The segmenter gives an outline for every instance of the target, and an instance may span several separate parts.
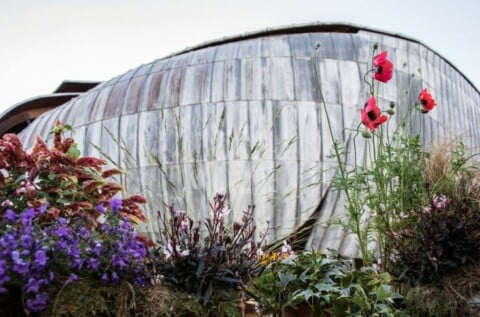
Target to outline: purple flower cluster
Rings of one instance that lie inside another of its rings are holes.
[[[45,212],[45,208],[28,208],[18,215],[11,209],[7,209],[0,221],[0,229],[2,233],[0,237],[0,293],[6,293],[8,290],[8,283],[13,283],[20,284],[25,295],[27,308],[33,312],[44,310],[48,297],[44,289],[54,278],[54,273],[47,270],[47,263],[49,259],[48,254],[51,243],[48,236],[34,225],[34,219],[39,215]]]
[[[125,218],[120,219],[110,215],[98,230],[92,231],[76,222],[71,228],[62,221],[59,221],[57,226],[50,228],[50,234],[57,240],[52,249],[56,255],[56,259],[72,271],[80,273],[85,271],[92,272],[106,282],[111,281],[115,283],[119,281],[120,277],[128,278],[133,277],[140,283],[145,283],[147,276],[144,260],[147,254],[147,250],[143,242],[137,239],[137,234],[129,220]]]
[[[27,309],[32,312],[42,311],[47,304],[48,296],[44,289],[54,280],[55,274],[59,275],[68,276],[67,283],[72,283],[83,277],[89,276],[105,282],[118,282],[122,279],[134,279],[137,283],[145,284],[149,277],[145,262],[147,251],[145,244],[139,239],[129,219],[125,218],[120,218],[117,212],[121,207],[121,200],[113,200],[105,209],[105,221],[100,228],[94,229],[86,227],[82,221],[71,222],[65,218],[59,218],[52,223],[42,223],[38,221],[38,216],[45,212],[46,208],[29,208],[18,214],[12,209],[7,209],[0,221],[0,293],[7,293],[9,285],[19,285],[24,295]]]

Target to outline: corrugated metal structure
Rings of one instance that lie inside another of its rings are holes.
[[[129,173],[122,181],[129,193],[143,193],[149,196],[151,221],[144,230],[156,232],[155,214],[164,202],[172,202],[201,219],[209,212],[208,202],[216,192],[223,191],[229,195],[232,211],[229,217],[238,218],[248,205],[254,204],[257,221],[261,228],[268,221],[274,228],[270,240],[281,239],[303,225],[312,216],[317,220],[309,239],[310,246],[321,249],[334,248],[347,255],[357,255],[354,239],[341,230],[325,229],[325,221],[343,212],[343,204],[333,191],[328,191],[335,164],[330,157],[332,145],[320,103],[312,61],[316,44],[321,43],[318,61],[320,79],[329,111],[334,120],[335,135],[348,139],[347,128],[356,128],[360,120],[359,109],[365,103],[367,95],[362,79],[370,61],[374,42],[387,51],[396,68],[392,82],[379,88],[379,103],[386,105],[401,98],[412,79],[411,74],[421,68],[422,78],[413,78],[414,87],[428,87],[437,100],[438,107],[422,120],[425,127],[424,142],[461,135],[468,146],[479,146],[480,92],[452,65],[438,54],[419,42],[402,36],[356,26],[340,24],[312,24],[263,31],[206,43],[131,70],[104,83],[40,117],[21,133],[22,139],[31,147],[36,133],[45,137],[57,118],[72,125],[76,131],[75,136],[83,155],[98,155],[102,151]],[[319,204],[328,192],[323,205]]]

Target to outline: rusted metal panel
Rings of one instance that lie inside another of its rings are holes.
[[[106,86],[106,87],[100,90],[94,102],[94,104],[89,114],[89,121],[92,122],[99,121],[103,120],[106,106],[107,104],[108,99],[112,90],[113,86]],[[67,122],[72,122],[72,118],[68,117]],[[71,108],[75,108],[74,112],[76,112],[78,108],[77,107],[73,107]]]
[[[128,85],[128,80],[122,80],[124,81],[119,81],[115,84],[110,92],[104,111],[103,118],[109,118],[118,117],[121,113],[121,108],[123,104],[127,89]]]
[[[141,93],[144,87],[144,83],[146,79],[146,76],[140,76],[131,79],[128,85],[125,97],[124,98],[122,110],[122,115],[126,115],[138,112],[138,105],[140,104],[139,100],[141,96]]]

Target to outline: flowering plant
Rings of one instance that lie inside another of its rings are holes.
[[[469,315],[474,311],[469,300],[480,291],[478,278],[480,246],[478,239],[480,232],[480,219],[478,215],[480,195],[478,163],[472,163],[473,155],[469,156],[462,142],[457,140],[455,146],[440,145],[437,149],[425,149],[420,142],[423,121],[419,118],[435,110],[437,103],[427,87],[415,92],[408,91],[400,97],[418,96],[416,101],[392,103],[383,113],[376,97],[379,85],[388,82],[393,74],[393,63],[388,61],[386,52],[382,52],[373,57],[371,71],[373,75],[370,81],[365,77],[368,88],[368,101],[360,112],[361,123],[366,129],[357,129],[353,134],[353,152],[348,162],[342,144],[334,138],[326,104],[322,96],[322,102],[333,143],[334,156],[339,166],[338,174],[334,177],[333,184],[346,196],[346,218],[339,222],[356,235],[364,264],[369,265],[376,262],[377,266],[391,273],[400,287],[409,311],[421,315],[450,316],[453,311],[459,311],[461,315]],[[365,136],[363,162],[359,162],[356,151],[359,135]],[[388,131],[392,124],[387,124],[395,113],[398,108],[396,127],[393,132]],[[374,45],[373,55],[377,53],[378,46]],[[465,277],[466,272],[474,272]]]
[[[338,164],[338,172],[333,179],[333,185],[345,194],[346,202],[347,219],[339,221],[347,230],[355,234],[364,264],[369,266],[376,257],[381,262],[386,263],[391,245],[390,229],[396,226],[399,220],[412,209],[422,205],[429,197],[428,189],[424,186],[423,171],[426,156],[421,144],[419,133],[413,133],[409,126],[414,117],[433,111],[436,102],[426,88],[419,92],[418,101],[412,106],[404,106],[404,100],[400,100],[399,107],[404,114],[397,119],[397,128],[390,135],[387,123],[395,113],[396,104],[392,102],[386,111],[382,112],[377,100],[378,82],[387,83],[393,76],[394,65],[388,58],[388,52],[384,51],[377,54],[378,46],[375,44],[373,51],[372,66],[370,70],[373,74],[370,81],[365,75],[365,82],[368,86],[368,100],[360,111],[361,122],[353,138],[353,166],[345,161],[345,151],[340,142],[334,138],[331,121],[326,104],[323,98],[319,81],[321,100],[326,115],[327,123],[333,142],[334,155]],[[366,138],[364,145],[366,158],[361,162],[356,152],[359,134]],[[362,124],[367,130],[359,129]],[[318,76],[318,70],[316,64],[314,64]]]
[[[253,206],[246,210],[239,222],[234,222],[231,228],[227,227],[225,217],[230,212],[226,203],[226,195],[217,194],[211,206],[212,213],[211,217],[205,219],[203,229],[200,221],[196,222],[183,211],[175,209],[173,205],[167,206],[167,212],[159,212],[158,217],[161,228],[161,236],[158,242],[160,246],[156,251],[155,266],[161,280],[169,283],[184,291],[196,294],[203,305],[207,304],[213,293],[219,289],[236,287],[248,281],[257,274],[259,267],[261,241],[255,242],[255,236],[256,228],[253,215]]]
[[[62,138],[63,133],[72,128],[63,125],[57,120],[53,133],[53,145],[50,149],[41,138],[37,137],[36,141],[31,153],[27,153],[17,136],[13,134],[5,134],[0,141],[0,210],[4,211],[11,206],[17,211],[21,211],[26,208],[33,207],[37,208],[48,203],[46,211],[42,216],[42,220],[47,221],[56,219],[60,216],[74,219],[85,218],[89,227],[94,227],[98,225],[97,219],[102,213],[96,208],[99,203],[106,203],[122,190],[122,186],[107,179],[111,176],[121,174],[121,170],[115,169],[102,170],[107,161],[93,157],[80,157],[80,154],[72,137]],[[134,196],[129,199],[124,200],[119,215],[128,217],[134,221],[147,221],[137,203],[146,203],[142,196]]]
[[[262,254],[260,263],[262,266],[266,266],[271,263],[274,262],[280,261],[287,258],[295,253],[292,247],[285,239],[282,246],[279,251],[267,251]]]
[[[480,242],[478,238],[480,231],[480,216],[478,212],[480,205],[480,186],[477,165],[470,163],[462,143],[447,152],[445,146],[431,152],[425,166],[424,178],[434,195],[427,203],[412,210],[401,219],[396,226],[390,229],[389,233],[391,240],[389,265],[388,269],[397,276],[400,281],[410,286],[416,286],[420,284],[436,283],[448,275],[457,271],[463,266],[476,265],[480,260]]]
[[[80,278],[87,277],[106,281],[117,282],[121,279],[134,280],[143,284],[148,280],[148,273],[145,269],[145,259],[149,240],[137,234],[132,225],[132,220],[145,220],[137,203],[146,203],[142,196],[133,196],[124,200],[113,196],[122,188],[115,183],[106,181],[106,177],[119,172],[112,170],[102,171],[103,160],[87,157],[80,157],[72,138],[61,139],[63,128],[58,122],[54,131],[54,144],[50,150],[39,137],[30,155],[26,152],[18,138],[12,134],[5,135],[0,141],[0,265],[0,294],[7,294],[19,291],[26,313],[44,310],[48,300],[48,291],[65,277],[66,283],[74,282]]]
[[[126,218],[120,219],[114,215],[118,210],[118,201],[115,199],[110,202],[113,207],[105,211],[105,221],[98,230],[88,230],[81,221],[71,222],[66,218],[60,217],[54,221],[47,224],[41,224],[41,217],[46,214],[46,205],[39,208],[29,208],[18,214],[9,208],[0,222],[0,293],[5,293],[16,287],[20,288],[28,311],[34,312],[44,310],[48,300],[47,287],[63,276],[68,276],[67,283],[74,282],[80,278],[87,277],[97,278],[104,282],[110,281],[116,283],[121,279],[134,280],[141,284],[146,284],[149,275],[145,269],[145,258],[147,254],[147,248],[134,231],[130,221]]]

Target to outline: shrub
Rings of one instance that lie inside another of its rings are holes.
[[[103,160],[91,157],[80,157],[72,138],[62,139],[63,127],[57,122],[54,132],[54,142],[51,150],[39,137],[30,155],[25,150],[16,135],[6,134],[0,141],[0,291],[7,297],[12,293],[19,292],[26,312],[42,311],[48,302],[48,287],[65,279],[68,284],[84,277],[105,281],[117,282],[121,279],[130,280],[145,284],[149,274],[145,269],[145,261],[149,240],[138,235],[134,230],[131,221],[146,220],[137,204],[146,202],[142,196],[135,196],[125,199],[114,197],[122,187],[105,179],[120,171],[116,170],[102,171]]]
[[[85,220],[90,228],[98,225],[97,219],[102,214],[96,207],[109,201],[122,189],[121,185],[106,179],[110,176],[120,174],[121,170],[115,169],[103,170],[102,166],[106,165],[106,161],[93,157],[80,157],[72,137],[63,138],[62,133],[69,129],[57,122],[53,131],[54,137],[52,148],[49,148],[41,138],[37,137],[36,142],[30,154],[27,153],[18,137],[13,134],[6,134],[0,141],[0,197],[1,205],[0,209],[3,213],[7,208],[12,207],[19,212],[30,207],[38,208],[47,204],[46,213],[42,214],[41,219],[45,221],[54,220],[60,216],[68,218],[72,221],[79,219]],[[122,201],[122,207],[118,215],[127,217],[135,221],[146,221],[145,217],[137,204],[145,203],[145,199],[137,195]]]
[[[261,309],[267,313],[281,313],[286,307],[296,307],[303,303],[308,303],[312,308],[314,316],[318,316],[327,313],[333,316],[381,316],[395,313],[395,309],[392,308],[393,296],[387,283],[390,281],[388,273],[379,274],[372,268],[354,269],[353,260],[344,259],[336,254],[324,255],[317,252],[305,252],[292,255],[285,259],[269,264],[255,282],[255,289],[252,294],[257,298]]]
[[[462,143],[449,152],[443,147],[432,152],[427,162],[424,175],[426,184],[432,197],[429,203],[422,207],[405,214],[396,227],[390,233],[392,240],[389,270],[398,277],[400,281],[412,286],[430,283],[436,283],[444,277],[456,271],[463,266],[479,263],[480,257],[480,215],[478,211],[480,207],[480,180],[474,165],[469,165]]]
[[[229,212],[225,195],[217,194],[211,207],[212,215],[204,221],[204,230],[200,221],[196,223],[183,211],[175,209],[173,205],[167,206],[167,212],[158,214],[161,230],[161,237],[158,242],[160,246],[155,252],[155,268],[160,275],[160,279],[173,285],[177,288],[186,292],[195,294],[204,306],[206,305],[214,292],[220,289],[236,287],[246,282],[256,275],[259,261],[259,254],[261,242],[255,242],[255,234],[256,228],[253,217],[253,206],[246,211],[239,222],[234,222],[231,229],[226,226],[225,216]]]

